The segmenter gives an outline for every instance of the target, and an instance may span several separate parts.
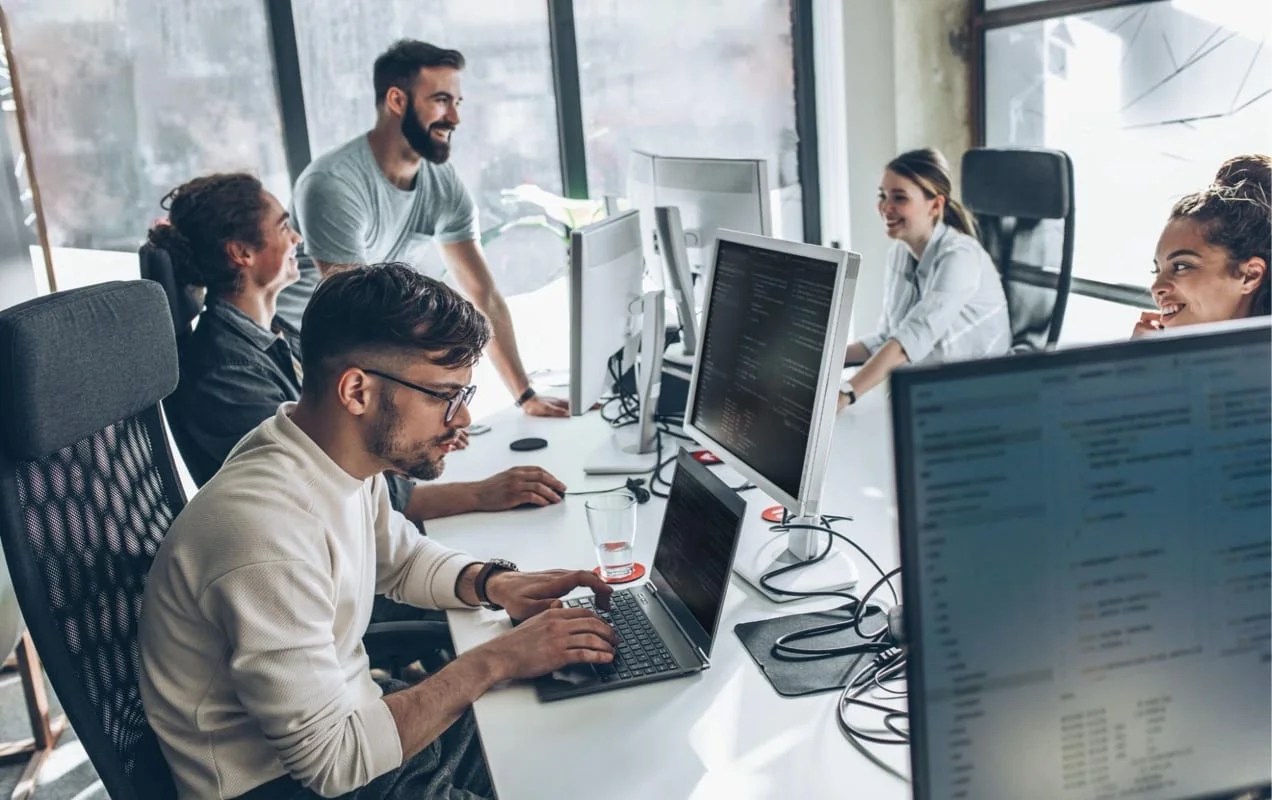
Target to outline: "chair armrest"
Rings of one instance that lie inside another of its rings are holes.
[[[448,624],[443,620],[431,619],[374,623],[369,625],[362,639],[372,668],[384,668],[395,675],[402,667],[419,660],[431,671],[438,669],[453,657],[454,649]]]

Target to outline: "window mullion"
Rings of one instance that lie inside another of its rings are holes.
[[[562,183],[564,197],[575,199],[585,199],[589,197],[577,45],[574,22],[573,0],[547,0],[554,88],[556,103]]]

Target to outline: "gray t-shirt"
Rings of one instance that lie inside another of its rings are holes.
[[[402,191],[387,180],[375,159],[365,133],[316,159],[302,172],[293,189],[292,214],[295,226],[304,238],[301,253],[328,264],[364,264],[402,260],[439,280],[445,273],[437,260],[421,257],[431,240],[446,243],[477,240],[479,233],[476,204],[451,164],[422,162],[413,188]],[[319,280],[317,270],[304,263],[300,281],[282,292],[278,301],[278,314],[299,328],[303,311]]]

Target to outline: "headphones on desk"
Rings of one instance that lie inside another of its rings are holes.
[[[614,487],[607,489],[603,489],[583,491],[566,491],[564,495],[589,495],[607,493],[626,490],[632,494],[638,504],[646,504],[651,498],[651,492],[645,487],[646,481],[641,478],[628,478],[623,486]]]

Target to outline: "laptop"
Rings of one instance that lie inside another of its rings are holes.
[[[610,612],[594,609],[591,597],[566,599],[565,606],[590,608],[614,626],[621,640],[613,663],[602,665],[573,665],[537,679],[534,685],[540,701],[549,701],[689,675],[709,668],[709,658],[721,615],[747,503],[732,489],[682,449],[678,455],[649,582],[613,593]]]
[[[1188,336],[1149,336],[1130,342],[901,370],[891,378],[906,629],[913,795],[916,800],[1031,797],[1166,800],[1268,795],[1272,780],[1272,645],[1268,640],[1272,603],[1268,590],[1272,465],[1269,455],[1269,409],[1272,405],[1272,336],[1266,316],[1261,323],[1187,328]]]

